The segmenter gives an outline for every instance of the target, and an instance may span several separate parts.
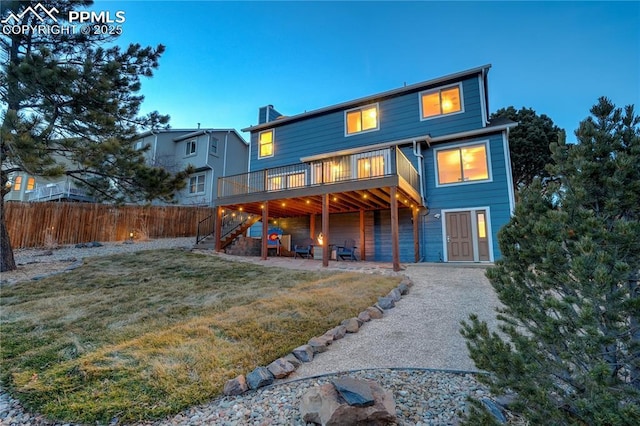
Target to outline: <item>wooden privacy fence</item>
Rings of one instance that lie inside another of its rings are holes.
[[[103,204],[54,202],[50,203],[38,203],[4,202],[8,230],[13,248],[37,247],[81,243],[96,241],[122,241],[130,238],[132,232],[135,239],[186,237],[195,236],[198,222],[214,213],[214,209],[209,207],[165,206],[118,206]]]

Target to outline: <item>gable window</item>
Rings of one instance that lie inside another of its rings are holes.
[[[196,150],[197,146],[196,143],[196,139],[191,139],[193,140],[189,140],[186,144],[186,151],[185,155],[187,156],[191,156],[196,154]]]
[[[463,106],[461,92],[461,85],[457,85],[424,92],[420,94],[421,119],[428,119],[440,116],[461,112],[463,111]]]
[[[194,176],[189,178],[189,193],[192,194],[204,193],[205,191],[205,174]]]
[[[487,145],[484,143],[480,144],[469,145],[448,149],[436,150],[437,173],[438,185],[442,185],[489,180],[489,169],[487,149]]]
[[[379,126],[378,115],[378,105],[374,104],[355,109],[349,110],[345,112],[345,119],[346,135],[350,135],[360,133],[371,131],[378,130]]]
[[[270,129],[259,133],[258,140],[259,149],[258,158],[262,158],[269,157],[273,156],[274,150],[273,143],[274,145],[274,130]]]

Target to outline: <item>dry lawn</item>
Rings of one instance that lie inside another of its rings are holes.
[[[261,365],[265,365],[362,310],[399,283],[397,278],[358,274],[296,271],[232,262],[179,250],[157,250],[85,260],[84,266],[72,272],[33,282],[26,282],[3,288],[0,299],[1,316],[0,375],[3,387],[7,388],[28,407],[57,420],[80,422],[108,422],[116,416],[122,422],[159,418],[218,396],[227,380]]]

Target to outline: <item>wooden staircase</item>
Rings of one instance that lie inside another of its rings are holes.
[[[251,216],[237,212],[228,211],[222,218],[221,235],[221,242],[220,249],[223,249],[230,245],[238,236],[244,233],[254,224],[260,220],[260,216]],[[212,215],[202,221],[198,225],[198,234],[194,248],[203,249],[215,249],[216,238],[215,237],[215,221]]]

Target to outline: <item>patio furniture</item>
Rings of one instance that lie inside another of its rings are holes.
[[[336,260],[348,258],[348,259],[354,261],[358,261],[355,255],[355,251],[357,247],[355,245],[355,240],[351,239],[346,239],[343,246],[337,246],[336,256]]]
[[[313,240],[309,238],[304,240],[299,244],[294,245],[294,259],[299,255],[303,258],[311,258],[312,256]]]

